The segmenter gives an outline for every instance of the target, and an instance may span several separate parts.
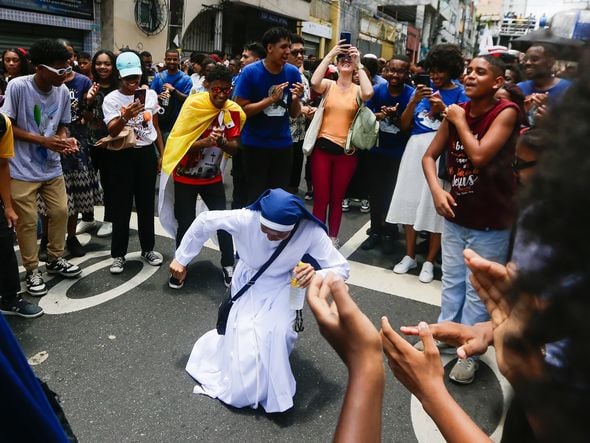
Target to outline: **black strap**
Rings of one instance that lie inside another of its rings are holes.
[[[247,284],[238,291],[235,296],[232,297],[232,302],[234,302],[242,296],[256,281],[278,256],[281,253],[296,231],[300,223],[297,223],[291,231],[288,237],[280,243],[269,259],[265,262],[257,272],[250,280]]]

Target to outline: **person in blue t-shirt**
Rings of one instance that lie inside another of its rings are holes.
[[[182,106],[192,87],[192,81],[190,77],[179,69],[179,55],[177,49],[168,49],[165,54],[166,70],[155,75],[150,87],[153,90],[157,93],[160,103],[165,109],[164,114],[160,115],[158,120],[164,141],[165,142],[180,112]],[[165,105],[167,99],[168,105]]]
[[[249,202],[255,201],[262,192],[270,188],[286,188],[289,183],[292,161],[292,140],[289,123],[289,116],[296,117],[302,112],[300,100],[304,87],[301,81],[301,75],[295,66],[286,63],[290,52],[290,33],[286,28],[277,27],[267,30],[262,38],[262,44],[268,53],[264,59],[246,66],[241,72],[236,85],[235,100],[244,110],[248,118],[242,132],[243,155],[248,192],[247,197]]]
[[[537,118],[543,118],[548,108],[555,107],[560,101],[565,91],[571,86],[571,81],[555,77],[553,73],[553,68],[556,59],[556,55],[554,51],[550,46],[537,43],[527,49],[524,59],[525,74],[528,80],[518,83],[517,85],[525,95],[525,107],[529,117],[529,123],[533,126]]]
[[[369,152],[369,161],[371,174],[369,174],[369,191],[371,222],[371,235],[360,245],[363,250],[371,250],[382,242],[382,252],[390,255],[393,251],[396,226],[385,221],[385,217],[392,197],[403,152],[408,139],[408,134],[401,130],[400,118],[415,89],[405,83],[409,75],[410,59],[404,55],[396,55],[384,66],[383,75],[387,82],[383,84],[376,85],[374,95],[368,105],[373,111],[379,121],[379,138],[378,145]]]

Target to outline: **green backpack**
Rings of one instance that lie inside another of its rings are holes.
[[[354,153],[355,149],[369,150],[376,145],[379,128],[379,124],[374,113],[363,103],[361,99],[357,95],[357,102],[359,108],[354,118],[346,140],[345,153],[350,154]]]

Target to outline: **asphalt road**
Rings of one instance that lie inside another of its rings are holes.
[[[60,395],[69,420],[81,442],[173,442],[196,441],[219,442],[318,442],[331,440],[346,385],[346,370],[336,354],[322,338],[308,308],[304,310],[305,331],[301,333],[291,359],[297,385],[294,408],[282,414],[266,414],[263,410],[235,409],[209,397],[192,394],[194,382],[184,369],[194,342],[204,333],[214,327],[218,305],[224,292],[217,251],[206,247],[189,269],[189,278],[182,291],[168,289],[166,265],[173,256],[173,240],[157,235],[156,248],[165,255],[165,266],[154,268],[132,256],[123,274],[115,276],[109,273],[109,240],[86,235],[82,238],[89,253],[77,261],[84,267],[83,277],[75,281],[50,280],[50,293],[40,301],[48,313],[36,320],[8,318],[28,358],[47,351],[47,358],[33,369]],[[440,284],[423,285],[413,276],[394,276],[390,268],[404,254],[401,241],[394,256],[385,257],[378,251],[362,251],[357,248],[364,237],[368,216],[354,208],[344,216],[342,234],[343,251],[353,265],[350,283],[352,293],[361,308],[377,326],[381,315],[387,315],[393,325],[416,324],[419,320],[435,322],[439,310],[436,300]],[[382,440],[400,442],[433,442],[442,440],[440,434],[408,392],[387,372]],[[475,382],[467,387],[448,383],[452,394],[485,431],[496,439],[501,429],[501,419],[507,390],[498,377],[492,355],[485,357]],[[129,252],[139,252],[138,237],[132,231]],[[444,359],[448,373],[453,363],[449,356]]]

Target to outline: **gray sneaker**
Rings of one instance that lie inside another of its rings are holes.
[[[478,361],[472,358],[468,358],[466,359],[459,359],[449,374],[449,378],[455,382],[462,384],[469,384],[473,382],[475,375],[475,373],[479,367]]]
[[[159,252],[153,251],[144,251],[141,253],[141,257],[148,263],[153,266],[160,266],[163,262],[163,257]]]
[[[62,257],[61,257],[53,261],[46,263],[46,270],[48,274],[58,274],[62,276],[67,278],[71,278],[79,276],[82,272],[80,267],[67,261]]]
[[[111,266],[110,267],[110,273],[115,274],[119,274],[123,272],[124,270],[125,263],[126,261],[124,257],[115,257]]]

